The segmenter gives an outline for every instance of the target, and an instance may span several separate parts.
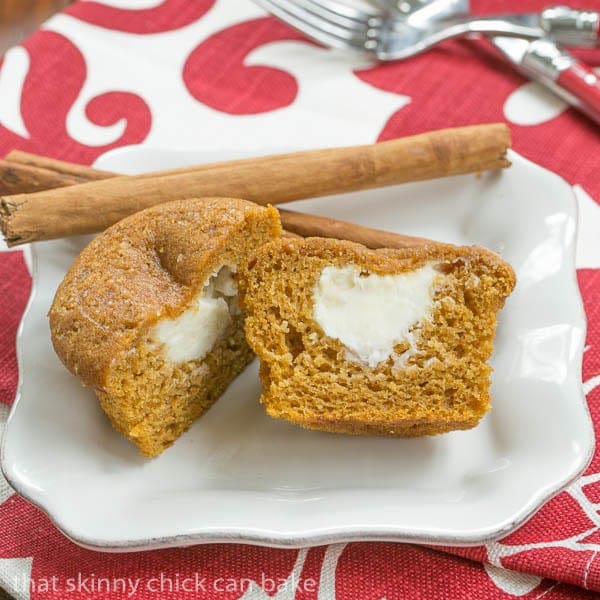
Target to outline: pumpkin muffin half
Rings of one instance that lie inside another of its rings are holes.
[[[166,448],[212,405],[253,357],[244,337],[244,317],[237,300],[237,271],[262,244],[277,237],[281,230],[277,211],[238,199],[204,198],[167,203],[137,213],[114,225],[91,241],[74,262],[58,289],[49,313],[52,342],[58,355],[69,370],[80,378],[82,383],[93,388],[113,426],[136,445],[145,456],[156,456]]]
[[[490,366],[487,362],[492,352],[498,311],[516,283],[513,269],[497,255],[480,247],[458,247],[442,244],[396,250],[370,250],[358,244],[331,239],[311,238],[304,240],[281,240],[265,245],[247,265],[241,278],[240,300],[247,315],[245,325],[248,342],[260,359],[260,373],[263,389],[261,398],[269,415],[309,428],[341,433],[418,436],[474,427],[490,408]]]

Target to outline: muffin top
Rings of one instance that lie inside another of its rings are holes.
[[[161,318],[174,316],[186,307],[216,267],[223,262],[223,256],[233,251],[232,246],[234,237],[260,222],[277,237],[280,227],[277,211],[271,207],[262,207],[244,200],[227,198],[200,198],[164,203],[137,213],[117,223],[93,239],[76,258],[57,291],[49,313],[53,346],[65,365],[87,385],[101,387],[107,369],[116,355],[131,348],[135,341]]]

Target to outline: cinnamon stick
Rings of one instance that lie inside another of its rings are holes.
[[[509,129],[503,124],[492,124],[440,130],[372,145],[328,149],[257,158],[135,176],[121,176],[68,187],[34,193],[0,197],[0,226],[9,245],[100,231],[128,215],[159,203],[188,197],[211,196],[241,197],[262,204],[275,204],[300,199],[341,193],[439,177],[503,168],[511,165],[505,155],[510,143]],[[64,176],[81,175],[83,167],[65,172]]]
[[[424,238],[413,237],[370,228],[326,217],[280,209],[280,215],[282,223],[289,237],[305,237],[314,236],[344,239],[357,242],[371,248],[399,248],[427,244],[432,242]],[[62,174],[52,171],[47,171],[49,187],[56,188],[65,185],[71,185]],[[77,168],[81,177],[90,177],[91,181],[98,173],[105,173],[113,177],[116,175],[106,172],[101,172],[89,167],[78,165],[72,165]],[[26,157],[30,166],[38,163],[37,155],[18,152]],[[22,191],[31,185],[30,181],[24,178]],[[40,157],[39,163],[45,164],[45,157]],[[41,170],[31,166],[31,173]],[[13,158],[12,151],[6,158]],[[62,163],[67,166],[71,163]]]
[[[60,174],[48,169],[22,164],[15,163],[0,159],[0,195],[7,195],[34,192],[52,188],[68,186],[85,182],[84,178]]]
[[[279,209],[280,218],[283,228],[302,237],[322,237],[340,239],[356,242],[373,249],[382,248],[400,248],[426,245],[434,243],[431,239],[404,235],[367,227],[353,223],[326,217],[286,210]]]
[[[398,234],[366,227],[352,223],[315,215],[280,209],[279,213],[286,234],[290,237],[305,237],[314,236],[344,239],[360,243],[371,248],[400,248],[431,243],[431,240]],[[117,175],[104,171],[99,171],[89,167],[58,161],[52,161],[60,164],[61,172],[57,172],[41,169],[54,176],[54,181],[50,180],[52,188],[60,187],[66,180],[63,173],[77,173],[81,178],[90,177],[88,179],[113,177]],[[6,159],[14,159],[28,165],[32,172],[39,170],[33,165],[43,164],[49,167],[54,166],[46,161],[53,159],[18,151],[14,151],[8,154]],[[25,186],[28,182],[24,181]]]
[[[103,171],[79,164],[63,161],[40,155],[30,153],[19,150],[13,150],[5,157],[5,161],[52,172],[56,175],[63,175],[78,179],[82,182],[87,181],[104,179],[114,177],[115,174],[107,171]]]
[[[413,139],[417,144],[429,141],[432,147],[430,151],[438,155],[428,166],[432,172],[439,168],[436,164],[463,159],[452,145],[464,144],[463,153],[469,161],[481,162],[492,165],[464,172],[472,172],[509,167],[510,163],[506,157],[506,152],[510,145],[510,129],[502,123],[489,124],[443,129],[377,144],[378,150],[388,146],[391,152],[394,145]],[[322,152],[328,154],[333,151],[344,150],[370,149],[373,145],[316,150],[255,157],[248,159],[231,160],[157,171],[141,174],[135,177],[142,179],[210,170],[220,167],[234,168],[245,165],[259,165],[277,160],[284,160],[313,155],[316,160]],[[18,150],[13,150],[6,156],[6,160],[30,166],[53,170],[58,173],[95,180],[108,179],[116,174]],[[477,145],[483,149],[485,156],[479,157],[469,155],[477,150]],[[475,148],[468,148],[465,139],[470,143],[475,143]],[[423,179],[435,178],[435,176],[423,176]],[[436,176],[446,176],[446,172]],[[474,135],[480,137],[476,142]],[[406,181],[419,180],[410,178]]]

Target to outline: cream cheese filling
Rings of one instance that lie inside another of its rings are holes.
[[[162,345],[167,359],[173,363],[180,363],[204,358],[221,338],[232,321],[232,314],[237,313],[237,286],[234,275],[236,271],[235,266],[225,265],[215,271],[208,279],[200,292],[193,301],[190,307],[175,318],[161,320],[155,325],[150,334],[150,338]]]
[[[347,358],[373,367],[385,361],[394,355],[394,346],[405,341],[410,344],[409,354],[417,350],[411,329],[424,320],[430,318],[434,302],[434,279],[441,274],[435,268],[433,263],[428,263],[416,270],[395,275],[363,274],[358,266],[351,264],[341,267],[328,266],[323,269],[313,291],[313,317],[326,335],[339,341],[345,346]],[[408,358],[402,354],[403,362]]]

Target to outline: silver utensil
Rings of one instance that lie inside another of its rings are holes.
[[[565,101],[585,114],[597,123],[600,123],[600,79],[590,67],[577,59],[553,40],[546,38],[531,40],[498,36],[491,36],[490,41],[517,70],[529,78],[542,84]],[[542,12],[540,18],[543,28],[549,32],[559,33],[564,43],[592,47],[598,46],[600,21],[598,12],[574,10],[568,7],[560,6],[547,9]],[[401,0],[400,4],[391,5],[408,19],[422,15],[426,5],[428,19],[442,21],[449,16],[454,18],[465,17],[469,11],[469,0]]]
[[[539,26],[545,31],[547,36],[568,46],[591,47],[597,47],[600,43],[600,13],[592,10],[573,9],[567,6],[555,6],[544,9],[539,13],[528,13],[522,17],[532,26]],[[386,13],[396,13],[398,17],[413,25],[423,27],[424,23],[441,23],[445,20],[468,18],[470,13],[470,0],[371,0]]]
[[[572,106],[600,124],[600,79],[590,67],[573,56],[552,39],[546,38],[532,40],[498,36],[490,36],[490,41],[517,70],[529,78],[540,83]],[[543,29],[566,44],[588,47],[595,47],[599,45],[600,16],[598,12],[576,10],[563,6],[559,6],[543,10],[539,18]],[[406,19],[421,22],[425,18],[433,22],[442,22],[448,18],[465,18],[469,13],[469,0],[400,0],[396,2],[381,0],[384,7],[396,11]]]
[[[549,39],[530,40],[495,36],[490,39],[493,44],[516,68],[521,73],[529,78],[542,84],[569,104],[582,112],[600,125],[600,79],[590,67]]]
[[[572,11],[572,15],[566,15],[559,7],[547,9],[541,13],[478,17],[456,17],[440,21],[438,16],[433,18],[428,4],[417,0],[406,0],[399,2],[397,10],[371,11],[354,7],[337,0],[255,0],[256,3],[290,25],[316,40],[328,46],[366,52],[386,61],[404,59],[424,51],[446,40],[474,33],[531,39],[538,39],[549,35],[585,46],[596,45],[598,37],[597,23],[599,14],[589,11]],[[460,11],[466,2],[444,0],[443,7],[446,14]],[[568,22],[572,24],[572,28],[567,27]]]

